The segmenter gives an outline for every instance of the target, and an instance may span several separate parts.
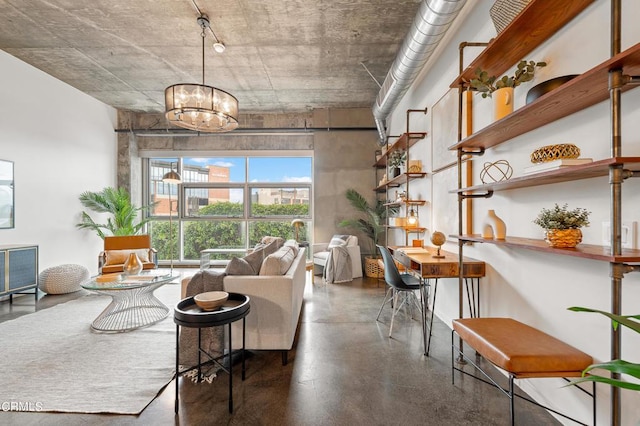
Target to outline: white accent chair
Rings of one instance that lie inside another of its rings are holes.
[[[357,237],[350,234],[346,240],[346,247],[351,260],[352,270],[352,278],[358,278],[363,276],[361,253]],[[330,242],[326,243],[317,243],[312,245],[313,253],[313,264],[323,268],[325,267],[329,253],[335,245],[335,243]],[[342,235],[333,235],[332,240],[333,242],[336,238],[345,240]]]

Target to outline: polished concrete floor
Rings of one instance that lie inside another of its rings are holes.
[[[241,381],[239,368],[234,369],[234,413],[228,414],[228,378],[223,373],[211,383],[195,384],[186,379],[180,379],[180,414],[174,417],[174,381],[138,416],[73,414],[63,413],[24,413],[0,412],[0,424],[15,425],[274,425],[507,425],[509,416],[508,399],[495,388],[469,377],[457,375],[455,385],[451,384],[450,351],[450,330],[442,323],[436,320],[430,358],[422,354],[420,322],[403,315],[395,318],[393,338],[389,338],[390,307],[386,307],[379,322],[374,321],[386,290],[376,279],[357,279],[350,283],[323,285],[317,275],[314,283],[307,282],[298,335],[287,366],[282,366],[280,352],[255,351],[248,356],[246,381]],[[15,297],[13,306],[8,301],[0,302],[0,322],[80,296],[82,292],[69,295],[43,297],[36,305],[32,296]],[[559,424],[543,410],[525,402],[516,400],[517,425],[548,425]],[[2,395],[10,395],[10,389],[2,389]],[[98,399],[100,395],[86,395]]]

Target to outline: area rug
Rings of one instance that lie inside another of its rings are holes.
[[[171,380],[175,370],[175,325],[173,321],[173,308],[179,300],[180,288],[174,284],[168,284],[156,290],[155,295],[171,309],[169,316],[157,324],[125,333],[109,334],[98,334],[90,331],[90,324],[110,301],[110,297],[101,295],[89,295],[27,315],[0,324],[2,372],[0,376],[0,389],[4,390],[0,399],[3,404],[14,403],[30,411],[131,414],[139,414]]]

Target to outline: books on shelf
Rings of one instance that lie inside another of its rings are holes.
[[[575,159],[559,159],[537,164],[524,168],[524,174],[529,174],[560,169],[561,168],[585,164],[593,162],[592,158],[579,158]]]

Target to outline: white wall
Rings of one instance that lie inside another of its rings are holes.
[[[569,306],[585,306],[610,311],[610,283],[608,263],[562,256],[554,256],[527,250],[504,248],[488,244],[477,244],[465,249],[465,255],[486,261],[488,276],[482,280],[481,315],[512,317],[545,331],[592,355],[598,361],[610,360],[609,323],[604,317],[567,311]],[[591,227],[583,229],[583,243],[602,244],[602,222],[609,218],[609,187],[607,177],[589,180],[499,192],[491,198],[474,201],[474,220],[476,233],[488,209],[493,209],[507,223],[507,235],[542,239],[541,229],[532,223],[541,208],[566,203],[571,207],[584,207],[591,211]],[[540,69],[534,81],[516,88],[516,108],[525,104],[526,93],[533,85],[557,76],[583,72],[608,58],[610,1],[597,1],[550,39],[523,59],[548,61],[548,67]],[[572,142],[580,146],[583,156],[601,160],[609,155],[609,102],[604,102],[497,146],[475,162],[474,184],[480,183],[479,174],[483,163],[506,158],[514,168],[514,176],[520,176],[529,162],[529,153],[543,145]],[[483,0],[476,2],[471,12],[436,61],[414,84],[392,115],[390,135],[404,132],[406,108],[432,108],[458,74],[458,44],[463,41],[487,41],[496,34],[488,13],[493,0]],[[562,383],[555,379],[527,380],[522,386],[537,399],[589,421],[590,403],[574,390],[560,389]],[[640,156],[640,89],[623,95],[623,156]],[[444,280],[438,290],[437,315],[448,324],[457,316],[457,280]],[[640,27],[629,17],[640,16],[640,2],[627,0],[623,4],[623,50],[640,41]],[[623,221],[640,221],[640,182],[631,178],[623,185]],[[623,280],[623,314],[640,314],[640,273],[630,273]],[[623,391],[623,425],[640,424],[640,393]],[[640,336],[625,329],[623,333],[623,359],[640,363]],[[491,121],[491,101],[477,96],[474,100],[474,127],[476,131]],[[609,424],[609,386],[598,386],[599,424]],[[411,151],[427,165],[431,165],[431,138],[427,137]],[[413,189],[428,193],[432,191],[434,178],[411,183]],[[431,122],[429,118],[411,121],[411,131],[429,131]],[[477,53],[469,47],[464,54],[469,63]],[[441,218],[434,217],[427,225],[431,231]],[[457,251],[457,243],[447,243],[445,250]]]
[[[116,111],[112,108],[0,50],[0,159],[13,161],[15,172],[15,229],[0,229],[0,244],[39,244],[39,270],[55,265],[70,263],[85,265],[93,275],[97,272],[97,256],[102,247],[102,240],[93,233],[75,228],[83,208],[78,200],[80,193],[87,190],[95,191],[116,184],[116,137],[115,133]]]

